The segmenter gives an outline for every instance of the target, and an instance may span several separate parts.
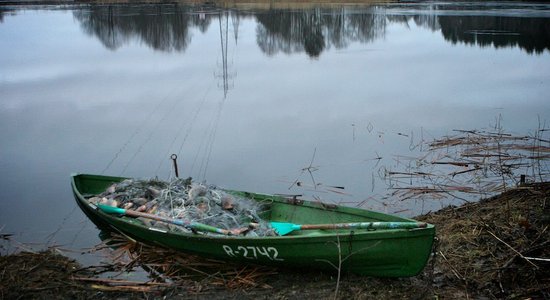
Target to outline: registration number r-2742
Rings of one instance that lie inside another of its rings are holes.
[[[223,249],[228,256],[233,257],[242,257],[247,259],[256,260],[262,257],[262,256],[275,261],[284,261],[284,259],[278,257],[279,254],[277,249],[274,247],[252,246],[237,246],[232,247],[228,245],[222,245]]]

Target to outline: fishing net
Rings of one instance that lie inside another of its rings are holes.
[[[249,237],[262,236],[272,236],[276,234],[269,223],[259,216],[269,210],[269,203],[263,203],[229,193],[214,186],[193,182],[191,178],[183,179],[177,178],[170,181],[163,181],[156,179],[143,180],[135,179],[128,179],[110,186],[102,193],[88,200],[95,204],[102,204],[156,215],[181,220],[185,222],[195,222],[227,230],[246,228],[242,234]],[[140,217],[138,218],[145,226],[180,232],[189,232],[194,231],[189,228],[146,218]],[[212,234],[202,232],[200,234]]]

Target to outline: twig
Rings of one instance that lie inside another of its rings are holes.
[[[152,287],[148,286],[114,286],[98,285],[94,284],[90,286],[94,289],[95,289],[103,291],[116,291],[120,292],[122,291],[141,292],[150,292]]]
[[[449,265],[449,266],[456,277],[461,280],[465,281],[465,278],[451,265],[449,261],[443,253],[442,251],[439,251],[439,253],[443,258]]]
[[[149,282],[131,281],[119,279],[98,278],[80,277],[72,277],[73,280],[80,281],[84,281],[102,283],[114,285],[133,285],[140,286],[138,285],[155,286],[171,286],[171,284],[153,282]]]
[[[517,254],[519,256],[525,260],[537,269],[539,269],[539,267],[524,256],[518,251],[498,237],[493,233],[489,230],[486,231],[493,236],[496,239],[504,244]]]
[[[528,257],[523,257],[528,260],[542,261],[546,262],[550,262],[550,259],[546,258],[542,258]]]

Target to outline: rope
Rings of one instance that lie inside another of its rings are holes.
[[[189,123],[187,130],[183,139],[176,154],[180,156],[183,147],[191,131],[196,120],[206,101],[208,95],[211,89],[213,81],[212,80],[201,100],[201,101],[197,107]],[[171,151],[170,150],[173,146],[178,138],[180,137],[183,132],[185,120],[180,127],[172,142],[168,148],[168,150],[164,156],[163,155],[156,170],[155,175],[159,174],[159,172],[163,164],[167,161],[164,157],[167,157]]]
[[[202,152],[203,154],[203,148],[205,148],[207,143],[207,139],[201,139],[201,142],[194,156],[193,162],[190,169],[190,173],[192,173],[195,168],[195,166],[199,157]],[[204,136],[210,135],[209,134],[211,126],[212,128],[213,121],[213,119],[208,125],[205,130],[204,132]],[[198,177],[200,178],[200,174],[202,169],[202,164],[200,165]],[[205,149],[204,152],[206,151]]]
[[[152,129],[147,137],[143,142],[138,148],[137,150],[126,164],[120,174],[121,176],[126,171],[129,166],[141,151],[143,149],[144,145],[148,143],[151,139],[158,128],[163,121],[165,121],[168,116],[171,113],[175,111],[175,107],[181,102],[176,98],[174,102],[170,108],[166,112],[157,122]]]
[[[206,174],[214,144],[217,132],[219,121],[221,118],[221,116],[225,102],[225,98],[223,98],[219,106],[219,108],[214,124],[212,134],[211,132],[209,143],[207,144],[207,148],[206,148],[208,152],[206,158],[206,160],[202,180],[206,180]],[[200,171],[199,174],[200,176]]]
[[[111,166],[118,158],[119,156],[126,148],[130,143],[141,131],[145,124],[148,124],[153,115],[157,112],[161,105],[168,99],[168,95],[167,95],[160,101],[159,102],[155,108],[149,113],[147,117],[136,129],[115,155],[103,170],[101,173],[103,175]]]
[[[226,98],[224,95],[224,98],[220,101],[219,108],[213,130],[208,148],[208,153],[206,159],[206,163],[204,169],[204,173],[202,179],[205,180],[208,167],[216,136],[219,122],[223,109],[225,102]],[[231,61],[233,62],[235,56],[238,48],[236,47],[237,41],[235,41],[235,51],[233,51]],[[228,50],[227,41],[226,39],[226,44],[225,51],[227,51]],[[222,43],[222,47],[223,49],[223,45]],[[234,24],[231,25],[234,26]]]
[[[161,149],[167,149],[166,154],[161,156],[154,175],[157,177],[161,169],[167,162],[167,157],[176,143],[185,132],[183,139],[180,144],[178,151],[173,153],[180,155],[197,119],[205,104],[212,85],[215,78],[210,84],[190,120],[183,117],[175,134],[168,147]],[[217,129],[223,108],[227,91],[224,89],[224,97],[219,104],[219,108],[205,134],[207,137],[206,144],[202,144],[198,151],[203,153],[199,174],[205,178],[217,132]],[[140,124],[114,156],[101,173],[104,174],[136,138],[136,137],[142,133],[145,125],[151,123],[153,116],[158,113],[169,97],[165,96],[148,115],[146,119]],[[120,175],[124,174],[132,163],[143,149],[145,145],[149,143],[161,124],[167,119],[170,114],[178,104],[177,100],[172,105],[155,124],[151,130],[137,149],[123,167]],[[227,54],[227,40],[221,40],[222,54]],[[225,34],[227,39],[228,25],[227,23],[229,16],[226,15]],[[220,14],[220,34],[222,34],[222,23]],[[227,58],[222,55],[222,59],[228,60]],[[235,54],[233,51],[232,56],[232,61]]]
[[[228,64],[227,60],[228,48],[228,26],[229,16],[226,12],[225,17],[225,32],[222,28],[222,15],[219,16],[221,51],[223,72],[222,70],[223,83],[222,86],[224,90],[224,94],[218,105],[218,109],[207,129],[205,136],[209,136],[205,144],[201,143],[193,162],[191,170],[193,170],[201,151],[203,154],[199,169],[198,177],[205,181],[207,171],[212,153],[219,123],[227,95],[228,83],[227,81],[229,76],[227,73]],[[233,50],[232,57],[232,61],[235,54]],[[236,46],[237,41],[235,41],[235,50]],[[226,37],[224,39],[224,32]]]

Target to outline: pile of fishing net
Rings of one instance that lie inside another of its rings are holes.
[[[107,205],[170,218],[182,220],[186,222],[195,222],[229,230],[240,228],[249,228],[242,233],[249,237],[260,236],[270,236],[277,235],[268,223],[259,216],[269,209],[269,203],[262,203],[235,195],[213,186],[194,182],[190,178],[184,179],[176,178],[170,181],[163,181],[156,179],[143,180],[135,179],[128,179],[112,185],[96,197],[89,199],[90,203]],[[175,231],[191,232],[192,229],[146,218],[137,218],[147,226]]]

